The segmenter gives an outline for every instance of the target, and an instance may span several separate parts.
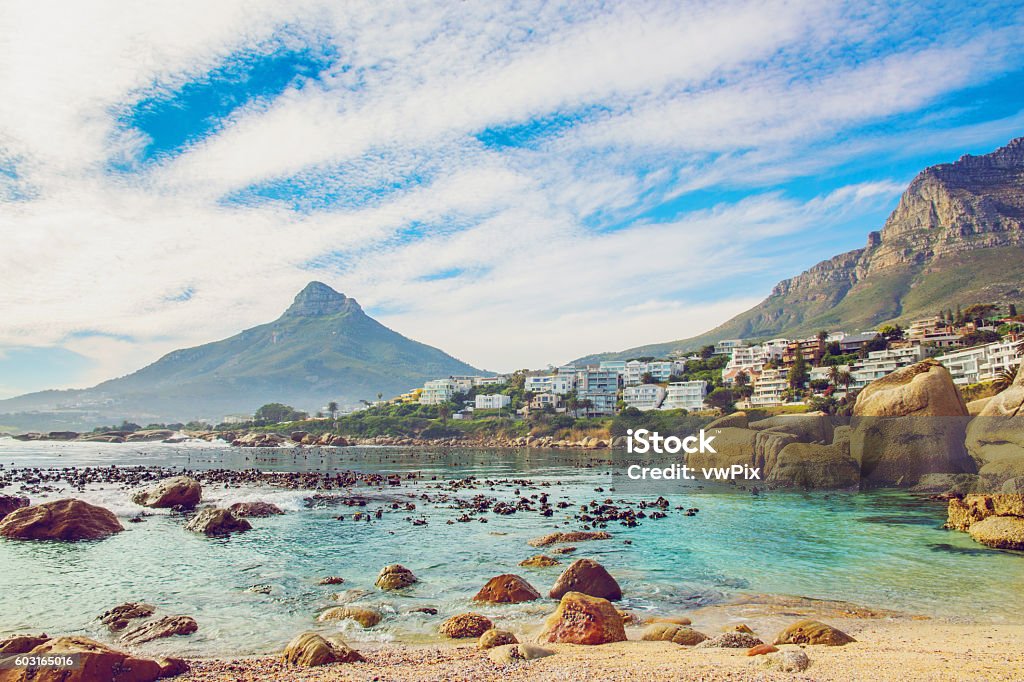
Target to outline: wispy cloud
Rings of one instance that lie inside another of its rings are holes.
[[[572,3],[186,2],[165,6],[94,1],[53,8],[21,2],[8,7],[0,68],[0,318],[0,348],[57,347],[92,361],[59,384],[80,384],[129,371],[176,347],[211,340],[274,317],[309,278],[323,279],[352,295],[394,327],[481,366],[502,369],[566,360],[575,355],[696,334],[759,300],[776,280],[861,241],[879,222],[917,166],[946,153],[990,148],[1022,130],[1024,88],[971,89],[1004,78],[1020,85],[1024,59],[1017,46],[1024,17],[1020,4],[770,2]],[[44,388],[54,377],[42,372],[18,379],[20,389]]]

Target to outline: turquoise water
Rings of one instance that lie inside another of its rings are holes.
[[[509,623],[535,623],[552,608],[549,601],[510,606],[475,606],[468,601],[488,578],[506,571],[521,574],[545,594],[560,570],[518,568],[521,559],[548,550],[529,547],[525,541],[554,530],[579,529],[580,523],[569,518],[581,504],[597,499],[653,500],[666,486],[644,495],[623,482],[621,455],[547,451],[350,448],[317,452],[297,450],[260,451],[208,445],[23,443],[0,438],[0,463],[7,467],[143,465],[288,471],[418,472],[421,477],[395,488],[357,488],[352,491],[370,498],[369,511],[395,500],[416,503],[416,511],[389,510],[372,523],[335,520],[356,510],[348,507],[310,507],[303,501],[312,493],[265,487],[204,487],[204,501],[224,505],[243,500],[273,501],[288,512],[283,516],[252,520],[255,530],[225,539],[210,539],[184,531],[182,517],[160,512],[104,541],[72,544],[0,541],[0,634],[39,631],[107,636],[94,618],[112,606],[128,600],[155,603],[164,614],[189,614],[201,624],[197,634],[149,645],[151,650],[203,656],[274,652],[295,633],[309,628],[341,629],[351,641],[431,641],[443,617],[472,609]],[[671,488],[669,517],[628,528],[610,522],[613,540],[579,543],[579,552],[562,560],[593,556],[623,584],[624,608],[651,613],[676,614],[744,592],[797,595],[846,600],[868,606],[967,620],[1020,621],[1018,598],[1024,591],[1024,554],[984,549],[964,534],[941,530],[946,506],[893,491],[856,494],[812,494],[698,489]],[[464,513],[449,502],[424,502],[420,494],[437,495],[439,483],[465,477],[530,480],[447,493],[466,500],[479,492],[506,500],[543,493],[572,505],[547,519],[535,512],[484,515],[489,523],[445,523]],[[387,616],[380,626],[364,631],[342,624],[316,625],[315,615],[333,604],[334,592],[344,601],[380,608]],[[130,490],[99,484],[81,493],[66,490],[30,495],[36,501],[75,496],[106,506],[126,520],[140,511],[129,499]],[[406,594],[382,593],[372,587],[378,570],[391,562],[410,567],[422,581]],[[346,584],[325,588],[316,581],[326,575],[343,575]],[[438,608],[438,616],[408,613],[420,605]],[[270,584],[270,595],[245,591],[254,584]],[[676,506],[700,508],[695,516],[685,516]],[[426,518],[427,526],[413,526],[408,518]]]

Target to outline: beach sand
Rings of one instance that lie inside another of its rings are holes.
[[[611,680],[819,680],[823,681],[880,680],[919,681],[956,680],[1024,680],[1024,625],[961,623],[893,615],[878,611],[838,608],[835,602],[822,602],[817,609],[809,600],[778,598],[691,611],[694,627],[712,636],[741,617],[764,641],[773,641],[779,625],[814,615],[855,637],[857,641],[842,647],[808,646],[802,648],[811,661],[806,671],[788,674],[765,669],[762,657],[747,657],[745,649],[689,648],[666,642],[638,641],[643,628],[628,628],[630,641],[597,646],[543,645],[556,652],[553,656],[501,667],[491,662],[485,651],[477,651],[474,639],[455,645],[419,646],[392,645],[360,649],[368,661],[304,669],[284,666],[275,658],[193,661],[190,673],[177,679],[193,682],[269,680],[324,681],[361,680],[471,680],[475,682],[521,680],[598,681]],[[520,640],[529,641],[528,632]]]

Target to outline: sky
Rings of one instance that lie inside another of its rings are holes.
[[[1024,133],[1024,2],[591,2],[332,2],[232,0],[44,3],[10,0],[0,9],[0,398],[45,388],[82,387],[138,369],[172,350],[222,338],[276,318],[309,280],[320,280],[357,299],[368,313],[406,336],[434,345],[478,367],[499,371],[561,363],[585,354],[695,336],[764,299],[775,283],[839,252],[863,246],[869,231],[879,229],[907,183],[925,166],[991,150]]]

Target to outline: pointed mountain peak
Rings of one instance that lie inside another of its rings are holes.
[[[345,296],[324,283],[317,281],[312,281],[297,294],[292,304],[285,313],[286,316],[300,316],[307,317],[332,315],[343,312],[361,311],[359,304],[353,299]]]

